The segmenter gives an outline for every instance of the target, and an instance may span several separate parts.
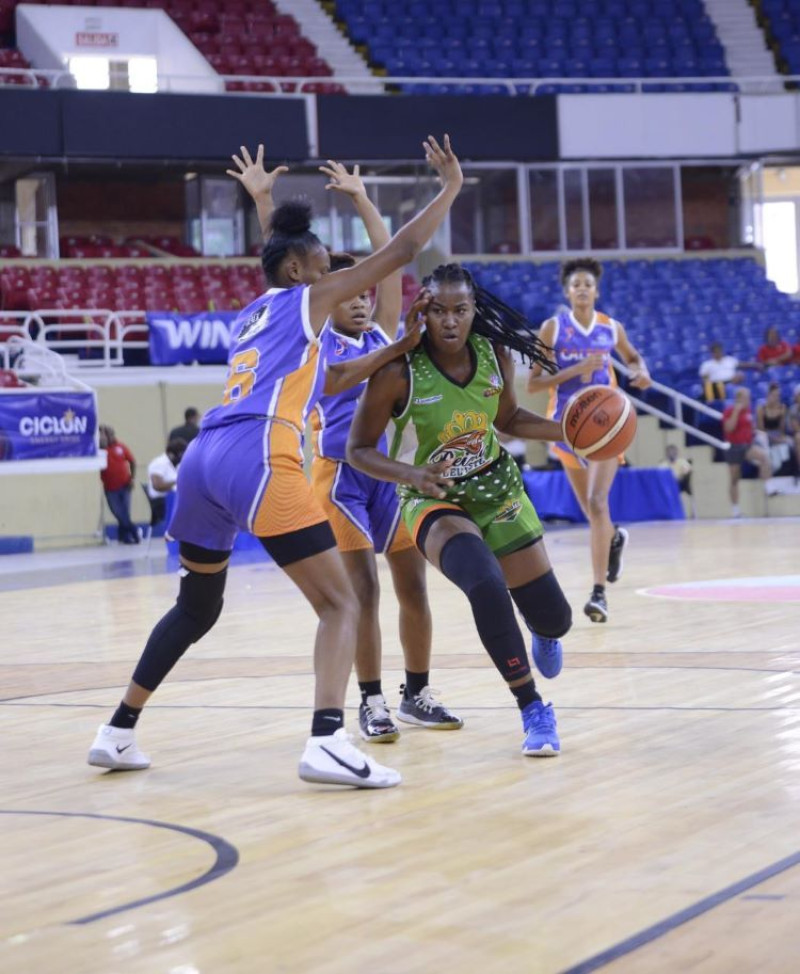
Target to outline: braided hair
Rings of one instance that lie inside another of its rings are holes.
[[[263,247],[261,257],[261,264],[268,283],[276,283],[281,263],[291,251],[301,257],[305,256],[322,245],[318,237],[311,231],[312,211],[311,205],[302,200],[293,200],[281,204],[274,210],[270,222],[270,234]]]
[[[554,373],[557,369],[548,354],[553,350],[539,339],[532,324],[519,312],[510,307],[490,292],[477,285],[471,273],[460,264],[451,263],[437,266],[422,282],[423,288],[445,284],[465,284],[473,296],[476,310],[471,330],[495,343],[516,351],[532,366],[538,363],[545,372]]]

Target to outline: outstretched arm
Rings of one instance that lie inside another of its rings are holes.
[[[352,423],[347,446],[347,460],[351,465],[377,479],[408,484],[426,495],[438,498],[446,497],[445,488],[453,484],[445,475],[450,464],[442,463],[418,467],[389,458],[377,449],[377,445],[396,408],[402,408],[409,394],[409,383],[406,364],[402,361],[395,361],[378,372],[370,379],[366,390],[360,400]]]
[[[246,146],[240,146],[241,157],[234,154],[232,158],[237,168],[236,170],[227,169],[226,173],[240,182],[255,203],[262,235],[266,239],[269,235],[271,218],[274,207],[272,192],[278,176],[289,171],[287,166],[278,166],[270,172],[266,171],[263,164],[264,150],[263,144],[259,144],[254,162]]]
[[[326,373],[324,391],[325,395],[336,395],[359,384],[399,356],[411,351],[421,340],[421,322],[417,320],[408,326],[403,337],[399,340],[365,355],[340,363],[328,363]]]
[[[328,160],[328,165],[318,167],[330,180],[325,189],[340,191],[350,197],[358,214],[362,219],[374,253],[389,242],[391,237],[378,210],[369,198],[360,173],[360,165],[355,165],[352,173],[348,173],[346,167],[332,160]],[[402,267],[389,275],[378,284],[374,315],[374,319],[389,336],[394,338],[397,332],[402,306]]]
[[[391,273],[402,268],[416,256],[445,218],[463,183],[463,178],[458,160],[450,146],[449,138],[446,134],[442,148],[431,135],[424,144],[427,160],[440,176],[443,188],[431,203],[392,237],[388,244],[352,268],[325,275],[311,287],[309,309],[311,326],[318,334],[326,319],[337,305],[367,290]]]
[[[504,383],[500,398],[499,408],[494,424],[496,429],[510,436],[524,439],[541,440],[557,442],[563,439],[563,434],[559,423],[541,416],[518,405],[514,388],[514,363],[507,349],[496,345],[495,350],[502,372]]]

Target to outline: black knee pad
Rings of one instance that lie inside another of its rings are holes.
[[[223,595],[226,583],[227,569],[212,574],[195,572],[184,567],[180,571],[181,578],[177,604],[187,622],[187,634],[191,643],[195,643],[212,628],[220,616],[223,605]]]
[[[524,618],[529,629],[539,635],[551,638],[559,638],[568,632],[572,623],[572,612],[552,569],[540,577],[524,585],[510,590],[510,594]]]
[[[490,580],[498,583],[506,590],[505,580],[499,564],[481,537],[465,531],[452,537],[444,545],[440,554],[440,564],[442,573],[452,581],[468,595],[477,584]]]

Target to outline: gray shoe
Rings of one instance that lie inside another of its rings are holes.
[[[445,706],[435,699],[434,692],[430,686],[425,686],[420,692],[412,698],[407,698],[405,685],[401,685],[401,702],[397,711],[398,720],[415,725],[437,730],[456,730],[463,727],[463,720],[449,711]]]

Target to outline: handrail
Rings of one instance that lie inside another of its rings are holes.
[[[275,91],[253,91],[236,93],[258,97],[294,96],[311,94],[304,90],[308,85],[331,84],[341,85],[351,93],[380,94],[404,85],[462,86],[467,85],[502,86],[508,95],[522,97],[535,96],[543,86],[610,86],[627,89],[636,94],[650,94],[654,87],[686,85],[726,85],[732,94],[771,94],[786,93],[788,84],[800,88],[800,75],[790,75],[650,77],[506,77],[464,76],[459,77],[350,75],[311,76],[227,75],[214,73],[201,75],[158,74],[160,90],[167,91],[178,82],[183,93],[187,83],[197,82],[198,92],[207,94],[210,82],[230,83],[269,84],[275,87]],[[76,79],[66,70],[13,67],[2,67],[0,71],[0,85],[13,84],[23,89],[44,87],[77,88]],[[11,76],[24,81],[5,82]]]
[[[673,401],[675,406],[675,415],[670,415],[642,399],[636,397],[635,402],[637,408],[664,421],[721,450],[726,451],[730,449],[730,444],[686,422],[683,418],[682,406],[686,405],[715,419],[722,421],[722,414],[711,407],[655,380],[651,380],[650,388],[665,395]],[[613,359],[614,368],[626,377],[630,377],[635,372],[619,360]]]

